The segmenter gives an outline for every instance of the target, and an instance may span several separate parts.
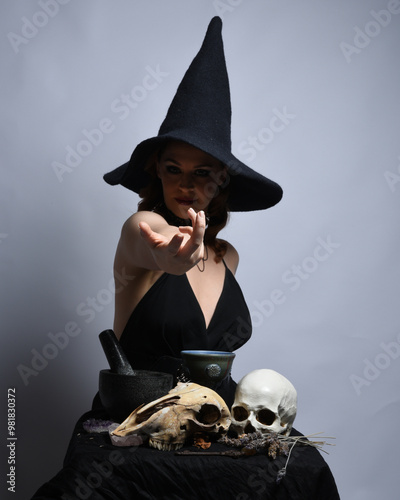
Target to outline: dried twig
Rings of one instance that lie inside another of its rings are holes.
[[[185,449],[187,450],[176,451],[174,455],[189,456],[226,456],[234,458],[237,458],[248,455],[244,452],[239,450],[215,451],[210,451],[206,450],[202,451],[195,451],[189,450]]]

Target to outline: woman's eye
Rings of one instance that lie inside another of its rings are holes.
[[[210,174],[210,170],[206,169],[198,169],[195,171],[195,175],[201,177],[208,177]]]
[[[166,165],[166,167],[165,167],[168,173],[174,174],[178,174],[180,172],[179,168],[173,165]]]

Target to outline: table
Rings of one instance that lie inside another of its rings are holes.
[[[78,421],[73,432],[64,461],[63,468],[52,478],[38,489],[31,500],[78,499],[100,500],[139,499],[175,500],[194,499],[205,500],[209,499],[250,500],[256,499],[297,500],[338,500],[339,496],[333,475],[319,451],[312,446],[296,445],[291,453],[286,475],[280,482],[276,481],[278,471],[284,467],[287,457],[279,456],[274,460],[264,453],[236,458],[225,456],[181,456],[172,451],[160,451],[144,445],[136,447],[117,447],[112,444],[108,433],[87,433],[82,424],[89,419],[108,419],[103,410],[91,410],[83,415]],[[218,443],[213,443],[208,451],[226,451],[234,448]],[[193,446],[185,446],[185,449],[201,451]],[[291,434],[301,435],[294,429]]]

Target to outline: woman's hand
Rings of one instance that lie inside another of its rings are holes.
[[[182,274],[186,272],[199,262],[204,255],[204,236],[206,225],[205,215],[203,211],[197,213],[190,207],[188,214],[192,222],[192,227],[188,226],[182,226],[178,228],[174,228],[174,234],[163,234],[159,232],[153,231],[148,223],[144,222],[139,222],[140,233],[143,240],[151,254],[157,267],[162,270],[171,274]]]

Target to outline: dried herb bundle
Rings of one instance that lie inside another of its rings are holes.
[[[218,442],[231,446],[241,448],[245,450],[266,451],[268,455],[274,459],[280,454],[288,456],[291,445],[299,444],[312,446],[322,451],[323,451],[322,446],[329,444],[324,441],[314,441],[307,439],[319,434],[315,434],[307,436],[287,436],[271,432],[264,435],[259,431],[253,433],[243,434],[236,438],[225,436],[219,439]],[[323,439],[334,439],[327,437]]]
[[[231,446],[241,448],[245,453],[250,454],[262,451],[266,451],[269,456],[274,459],[280,454],[288,456],[289,452],[289,443],[276,433],[271,433],[265,436],[260,432],[259,431],[252,433],[244,434],[236,438],[225,436],[219,439],[218,442]]]
[[[235,438],[224,436],[217,441],[230,446],[241,448],[241,451],[250,455],[259,452],[266,452],[268,456],[275,460],[278,455],[283,455],[287,457],[284,467],[278,471],[276,482],[279,484],[286,474],[287,467],[290,457],[291,452],[296,444],[312,446],[322,451],[326,451],[321,448],[326,444],[331,444],[324,441],[312,441],[307,438],[318,435],[316,434],[305,436],[285,436],[281,434],[271,433],[264,435],[259,431],[252,433],[244,434]],[[327,439],[334,439],[332,438],[324,438]]]

